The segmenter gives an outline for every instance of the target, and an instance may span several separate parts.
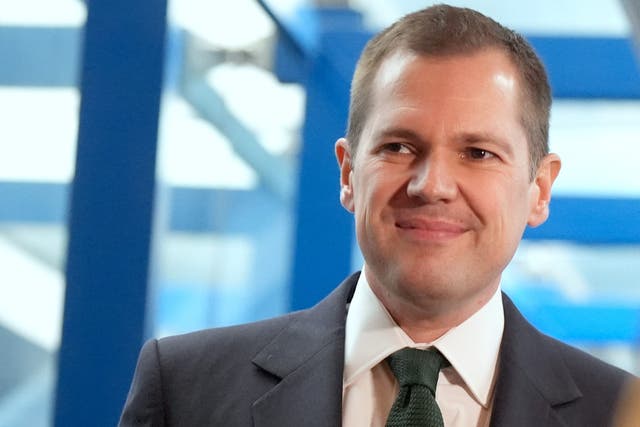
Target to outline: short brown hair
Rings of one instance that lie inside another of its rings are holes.
[[[498,48],[506,54],[518,69],[522,86],[522,105],[521,120],[527,136],[530,156],[530,174],[533,179],[540,161],[549,152],[548,141],[549,120],[551,101],[551,92],[546,72],[541,61],[531,46],[521,35],[474,10],[443,5],[436,5],[407,15],[381,32],[368,42],[357,64],[352,82],[347,137],[354,156],[371,104],[372,83],[383,61],[396,52],[404,50],[421,55],[442,56],[469,54],[488,48]]]

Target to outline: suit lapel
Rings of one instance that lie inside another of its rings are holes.
[[[344,356],[344,329],[348,302],[353,294],[358,276],[354,275],[343,282],[335,291],[313,308],[295,315],[295,319],[253,359],[255,365],[282,380],[255,402],[252,409],[255,427],[284,426],[337,426],[341,424],[342,391]]]
[[[358,278],[357,274],[347,279],[331,294],[312,309],[298,313],[290,324],[256,355],[252,362],[259,368],[280,379],[278,383],[255,402],[252,408],[255,427],[311,426],[341,426],[343,366],[344,362],[344,330],[347,305],[351,298]],[[505,322],[490,427],[566,427],[566,423],[556,415],[555,407],[579,399],[581,394],[563,361],[542,335],[525,320],[507,296],[503,295]]]
[[[546,339],[522,317],[509,298],[503,295],[503,301],[505,317],[505,327],[500,352],[499,368],[490,427],[508,427],[512,426],[527,427],[541,426],[556,427],[567,426],[558,416],[554,407],[569,403],[580,398],[581,394],[562,359],[548,343]]]

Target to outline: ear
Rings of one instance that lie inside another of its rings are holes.
[[[353,188],[351,179],[352,169],[352,160],[351,149],[348,141],[344,138],[341,138],[336,141],[335,148],[335,152],[340,172],[340,202],[345,209],[352,213],[354,212]]]
[[[539,167],[533,184],[532,203],[528,221],[528,225],[532,227],[537,227],[546,221],[549,215],[549,205],[551,197],[551,189],[554,182],[559,173],[561,166],[561,159],[555,154],[552,153],[545,156],[542,160]]]

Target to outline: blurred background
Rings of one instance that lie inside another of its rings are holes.
[[[345,130],[350,77],[359,52],[372,34],[401,16],[432,2],[409,0],[260,0],[160,0],[156,1],[0,0],[0,426],[110,426],[116,423],[127,392],[138,350],[144,339],[260,319],[312,305],[363,263],[353,240],[352,220],[338,203],[338,174],[332,144]],[[640,270],[640,134],[640,3],[633,0],[541,0],[536,2],[479,0],[449,2],[474,8],[527,35],[547,64],[554,92],[550,144],[564,160],[547,225],[529,231],[503,279],[503,287],[530,320],[545,332],[637,374],[639,370]]]

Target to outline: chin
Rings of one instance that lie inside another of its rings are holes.
[[[407,298],[420,299],[435,299],[433,300],[449,299],[454,294],[454,290],[449,282],[446,283],[430,281],[426,282],[404,282],[400,290]]]
[[[412,270],[403,272],[399,271],[389,277],[387,283],[392,284],[397,289],[399,293],[408,297],[423,298],[427,297],[434,298],[446,297],[456,288],[455,284],[459,279],[453,277],[442,275],[434,275],[432,271],[424,272]]]

